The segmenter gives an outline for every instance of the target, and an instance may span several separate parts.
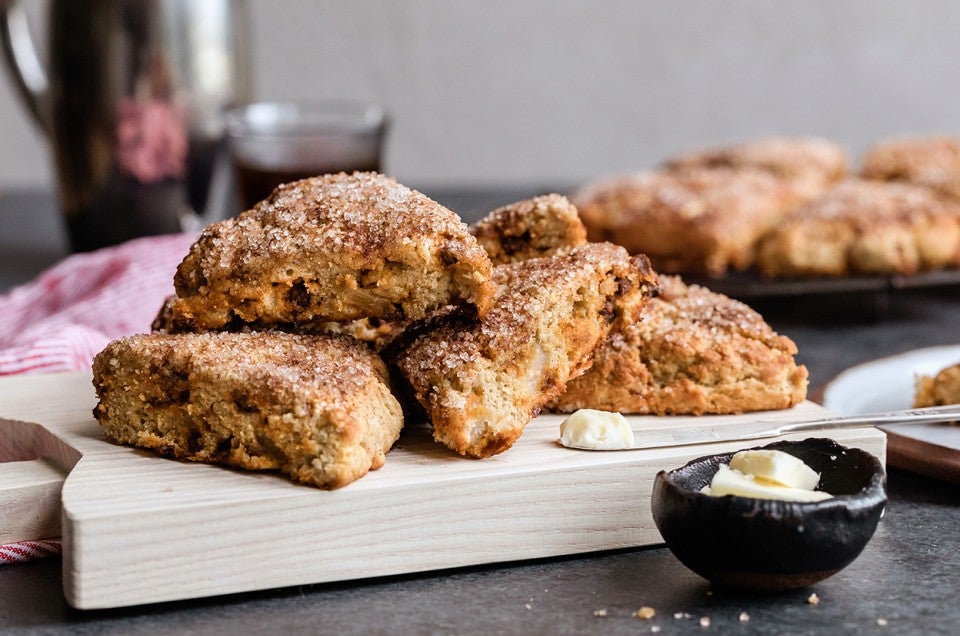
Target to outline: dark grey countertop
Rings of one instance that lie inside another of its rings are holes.
[[[367,633],[649,633],[656,627],[664,634],[683,632],[821,634],[873,632],[953,634],[960,624],[960,492],[957,487],[891,469],[889,476],[890,503],[873,539],[856,562],[832,578],[804,590],[769,596],[744,595],[711,590],[707,583],[681,565],[666,548],[658,547],[344,583],[308,586],[118,610],[85,612],[69,609],[60,590],[60,559],[0,567],[0,631],[17,630],[56,633],[236,633],[259,632],[316,633],[362,632]],[[811,371],[811,387],[821,386],[838,372],[860,362],[921,347],[960,342],[960,289],[956,287],[908,292],[855,304],[846,297],[764,301],[761,310],[775,328],[797,341],[801,359]],[[0,194],[0,291],[27,280],[66,253],[51,196],[28,191]],[[468,218],[539,189],[423,189]],[[641,605],[655,608],[656,616],[647,622],[631,616]],[[806,603],[811,591],[820,596],[818,606]],[[709,616],[710,627],[702,628],[699,620]],[[606,617],[593,616],[598,609],[606,609]],[[252,560],[250,568],[270,567]],[[741,612],[749,614],[749,621],[740,622]]]

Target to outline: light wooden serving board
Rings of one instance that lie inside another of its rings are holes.
[[[738,442],[608,453],[570,450],[557,444],[560,416],[542,416],[533,421],[513,448],[488,460],[464,459],[435,444],[424,426],[408,426],[383,468],[337,491],[324,491],[291,483],[283,477],[171,460],[107,442],[91,414],[95,401],[89,373],[0,378],[0,428],[0,504],[0,532],[56,533],[56,502],[43,497],[59,474],[69,474],[62,486],[63,585],[68,603],[77,608],[115,607],[303,584],[346,580],[661,543],[651,515],[650,496],[657,471],[675,468],[696,457],[765,443]],[[873,428],[826,431],[842,444],[864,448],[885,460],[885,435]],[[634,428],[704,425],[704,417],[635,417]],[[823,408],[808,402],[793,410],[762,415],[795,422],[823,413]],[[736,423],[755,416],[710,416],[710,424]]]

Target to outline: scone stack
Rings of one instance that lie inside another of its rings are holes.
[[[587,244],[575,209],[561,196],[544,197],[500,210],[473,230],[485,247],[452,211],[380,174],[326,175],[278,187],[269,198],[239,216],[207,227],[175,273],[176,296],[166,302],[151,333],[114,341],[94,360],[94,381],[99,401],[94,413],[110,439],[182,459],[220,463],[243,468],[277,470],[300,482],[326,488],[338,488],[381,466],[403,425],[403,410],[393,391],[403,383],[427,412],[437,440],[464,455],[483,458],[508,449],[534,415],[590,365],[593,353],[613,330],[636,320],[644,303],[656,292],[657,279],[646,258],[607,243]],[[494,266],[484,247],[502,264]]]
[[[854,275],[858,274],[907,274],[960,266],[960,138],[932,137],[886,141],[871,148],[864,158],[859,177],[847,177],[848,155],[840,145],[818,138],[769,138],[700,151],[667,160],[661,169],[627,176],[601,179],[583,187],[574,197],[592,240],[608,240],[649,255],[655,267],[664,272],[705,274],[716,277],[754,267],[764,278]]]

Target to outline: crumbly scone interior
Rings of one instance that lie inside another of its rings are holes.
[[[790,339],[775,333],[756,312],[745,305],[696,286],[687,286],[678,277],[662,276],[661,295],[649,301],[639,319],[613,332],[595,356],[593,366],[581,377],[571,382],[566,392],[549,405],[552,410],[571,411],[581,408],[598,408],[629,413],[683,414],[724,413],[787,408],[803,400],[806,393],[807,371],[795,363],[796,346]]]
[[[613,250],[613,245],[586,245],[568,254],[495,267],[494,278],[499,286],[493,310],[473,323],[449,323],[424,335],[399,356],[398,366],[414,388],[417,397],[430,414],[435,439],[462,454],[484,458],[509,448],[521,433],[523,428],[545,402],[563,391],[567,381],[589,367],[590,355],[609,331],[611,325],[626,312],[636,312],[656,281],[644,259],[620,262],[588,258],[576,265],[576,260],[584,256],[577,250]]]
[[[471,226],[470,230],[495,265],[503,264],[561,253],[586,242],[586,229],[580,220],[576,207],[565,197],[558,194],[549,194],[517,202],[494,210],[484,218]]]

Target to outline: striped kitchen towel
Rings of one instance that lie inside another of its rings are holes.
[[[189,233],[143,238],[94,252],[72,255],[28,283],[17,287],[0,297],[0,375],[65,372],[90,369],[93,357],[110,341],[126,335],[147,332],[165,297],[173,292],[173,276],[177,266],[187,253],[195,237]],[[60,541],[27,541],[0,546],[0,564],[20,562],[60,554]]]

